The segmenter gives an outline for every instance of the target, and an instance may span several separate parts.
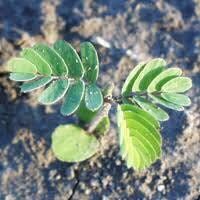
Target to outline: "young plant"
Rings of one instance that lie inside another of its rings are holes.
[[[160,132],[160,121],[165,121],[169,119],[168,114],[160,107],[164,107],[179,111],[183,110],[185,106],[189,106],[191,102],[189,98],[184,93],[191,88],[192,84],[191,79],[182,76],[182,71],[178,68],[166,68],[167,64],[164,60],[160,58],[154,59],[144,63],[139,63],[129,74],[123,86],[120,96],[112,96],[113,85],[101,90],[96,83],[99,72],[99,62],[97,53],[93,45],[89,42],[82,43],[80,47],[80,57],[72,46],[64,41],[60,40],[50,47],[44,44],[37,44],[31,48],[27,48],[22,50],[20,57],[11,59],[8,63],[10,73],[10,79],[15,81],[24,82],[20,87],[22,92],[29,92],[42,87],[46,87],[37,100],[42,104],[48,105],[56,103],[62,99],[62,105],[60,109],[61,114],[65,116],[76,114],[83,123],[84,129],[75,125],[61,125],[55,129],[52,135],[52,149],[58,159],[67,162],[79,162],[87,159],[95,154],[100,148],[100,138],[108,131],[110,124],[108,115],[111,105],[117,105],[117,121],[119,132],[119,139],[120,153],[122,157],[126,162],[128,167],[132,167],[136,170],[142,170],[149,166],[161,157],[162,138]]]

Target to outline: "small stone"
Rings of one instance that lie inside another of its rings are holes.
[[[165,186],[163,185],[158,185],[157,189],[160,193],[161,192],[165,190]]]

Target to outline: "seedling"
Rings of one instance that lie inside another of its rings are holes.
[[[20,87],[22,92],[29,92],[45,86],[46,88],[40,95],[38,99],[41,104],[48,105],[56,103],[62,99],[62,104],[60,110],[61,114],[65,116],[76,114],[81,121],[84,122],[82,128],[72,124],[58,126],[52,134],[52,148],[55,155],[59,160],[70,162],[79,162],[87,159],[94,155],[100,149],[100,138],[108,131],[110,124],[108,113],[112,105],[117,105],[117,123],[119,131],[118,136],[121,156],[126,162],[128,167],[132,167],[136,170],[141,170],[148,167],[161,157],[162,138],[160,132],[160,122],[168,120],[169,116],[163,109],[164,107],[179,111],[183,111],[185,106],[189,106],[191,103],[190,99],[184,93],[192,87],[192,82],[190,78],[183,77],[181,69],[174,67],[166,68],[167,64],[163,59],[159,58],[138,64],[129,74],[123,86],[120,96],[112,96],[112,85],[101,90],[96,83],[99,72],[99,62],[97,53],[93,45],[89,42],[82,43],[80,47],[80,57],[74,48],[67,42],[60,40],[50,47],[44,44],[37,44],[31,48],[27,48],[22,50],[20,57],[11,59],[8,63],[10,73],[10,79],[16,81],[23,82]]]

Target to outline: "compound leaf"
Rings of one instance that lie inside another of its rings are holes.
[[[9,69],[11,72],[22,73],[26,73],[35,74],[37,73],[37,69],[35,65],[34,65],[30,62],[27,60],[23,58],[12,58],[8,63]]]
[[[139,108],[137,108],[134,105],[132,110],[131,105],[122,105],[118,107],[118,112],[117,110],[120,142],[120,151],[123,159],[125,159],[128,167],[132,167],[136,170],[141,170],[149,166],[159,158],[161,154],[161,148],[162,142],[161,137],[159,132],[152,123],[148,121],[140,114],[144,111]],[[132,111],[137,109],[142,111],[136,113]]]
[[[157,106],[153,104],[147,100],[141,97],[137,96],[133,97],[133,98],[135,102],[136,101],[139,106],[147,112],[149,113],[155,118],[159,121],[167,121],[169,118],[168,114],[163,110]]]
[[[172,79],[164,84],[161,89],[161,91],[165,92],[174,93],[183,93],[190,89],[192,86],[192,80],[190,78],[186,77],[177,77],[173,79]]]
[[[37,76],[35,74],[25,73],[11,73],[9,77],[11,80],[18,81],[27,81],[35,79]]]
[[[26,48],[25,50],[24,48],[20,55],[24,58],[26,59],[36,66],[37,69],[40,74],[49,76],[50,74],[51,76],[52,71],[49,64],[33,49],[31,48]]]
[[[88,109],[92,111],[96,111],[102,106],[103,102],[103,97],[100,89],[94,84],[91,84],[86,86],[85,99],[85,104]]]
[[[51,48],[44,44],[38,44],[33,47],[33,48],[50,66],[52,70],[52,72],[56,75],[67,75],[68,73],[68,69],[64,61],[55,50]]]
[[[85,89],[85,85],[83,81],[81,80],[79,80],[74,83],[70,84],[70,85],[66,94],[64,98],[64,101],[61,107],[61,114],[66,115],[70,115],[74,113],[78,108],[82,100],[84,93]]]
[[[88,81],[92,83],[93,83],[97,80],[99,72],[99,62],[97,53],[94,46],[89,42],[85,42],[81,44],[81,57],[82,61],[85,71],[84,78]]]
[[[191,101],[189,97],[185,95],[181,94],[173,93],[161,93],[161,97],[166,100],[172,103],[182,106],[189,106],[191,103]]]
[[[74,48],[68,43],[62,40],[58,40],[53,46],[53,47],[58,54],[62,57],[68,67],[69,72],[69,76],[75,78],[81,78],[83,76],[84,72],[83,66],[79,56]]]
[[[159,58],[155,59],[154,59],[148,62],[138,76],[133,85],[132,91],[142,91],[146,90],[151,82],[155,77],[161,73],[166,65],[166,63],[163,59]]]
[[[98,150],[99,146],[99,142],[98,141],[93,135],[89,134],[79,127],[78,127],[74,125],[63,125],[57,127],[52,135],[52,148],[55,155],[59,160],[67,162],[78,162],[83,161],[89,158],[95,154]]]
[[[143,120],[149,121],[155,128],[159,128],[160,126],[159,122],[151,115],[147,112],[141,109],[136,106],[128,104],[123,104],[122,103],[121,108],[124,112],[129,111],[133,112],[139,115],[145,119]]]
[[[32,81],[23,83],[20,87],[21,88],[21,92],[25,92],[24,93],[32,91],[40,88],[46,85],[51,82],[52,78],[53,77],[43,77]]]
[[[181,75],[182,74],[182,70],[178,68],[169,68],[167,69],[162,72],[156,77],[155,77],[148,87],[147,91],[150,93],[151,93],[155,91],[160,91],[161,87],[167,82],[172,79]]]
[[[69,85],[69,81],[66,79],[60,79],[51,83],[42,93],[39,98],[39,102],[46,105],[55,103],[61,99],[64,96],[68,89]]]

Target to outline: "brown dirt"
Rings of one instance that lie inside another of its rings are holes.
[[[0,133],[0,200],[46,200],[87,199],[96,200],[101,199],[106,200],[131,199],[167,199],[171,200],[182,199],[191,200],[200,199],[200,91],[200,0],[159,0],[155,1],[129,0],[107,0],[94,1],[90,0],[82,1],[76,0],[72,1],[66,0],[20,0],[0,0]],[[72,117],[68,118],[62,117],[59,113],[58,105],[51,107],[45,107],[38,104],[36,97],[40,91],[28,95],[20,94],[17,84],[9,80],[5,70],[6,62],[10,57],[17,55],[22,47],[30,46],[37,42],[45,42],[52,43],[59,38],[64,38],[78,47],[79,43],[85,40],[95,41],[99,36],[110,44],[112,48],[106,48],[96,43],[101,59],[101,72],[99,80],[99,85],[104,85],[110,81],[114,81],[116,87],[115,94],[119,94],[122,83],[132,67],[139,62],[155,57],[163,57],[172,65],[182,68],[185,74],[193,79],[193,88],[189,94],[193,102],[191,107],[182,112],[175,112],[169,111],[171,119],[162,125],[163,145],[163,158],[145,171],[138,173],[132,170],[128,170],[118,154],[118,148],[116,136],[114,109],[111,114],[113,124],[108,136],[110,141],[107,150],[98,158],[78,164],[69,164],[60,162],[56,160],[51,150],[51,132],[60,124],[76,122],[76,118]]]

